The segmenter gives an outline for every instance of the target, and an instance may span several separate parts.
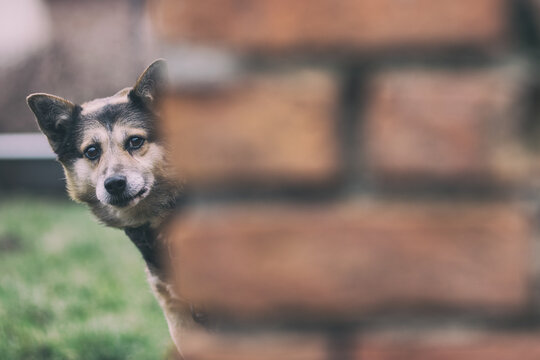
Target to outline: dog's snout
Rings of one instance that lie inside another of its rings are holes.
[[[104,183],[105,188],[109,194],[114,195],[118,195],[122,193],[125,189],[126,187],[126,177],[124,176],[114,176],[107,178]]]

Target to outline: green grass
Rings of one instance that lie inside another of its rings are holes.
[[[0,358],[18,360],[76,359],[103,360],[128,359],[163,359],[170,344],[166,323],[145,279],[144,264],[136,250],[122,231],[107,228],[99,224],[85,207],[68,201],[37,199],[26,197],[11,197],[7,199],[0,198]]]

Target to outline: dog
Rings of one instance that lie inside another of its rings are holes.
[[[180,352],[179,340],[185,330],[204,323],[204,314],[193,310],[193,306],[175,294],[167,269],[167,226],[175,211],[182,186],[168,165],[166,148],[156,128],[156,121],[159,117],[159,102],[167,86],[167,64],[162,58],[152,63],[140,76],[133,87],[126,88],[109,97],[97,99],[78,105],[59,97],[43,93],[32,94],[27,97],[27,103],[35,116],[40,129],[46,136],[65,172],[68,193],[73,200],[87,204],[95,216],[105,225],[123,230],[140,251],[146,263],[147,276],[151,287],[165,315],[173,341]]]

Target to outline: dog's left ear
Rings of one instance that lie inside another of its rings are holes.
[[[135,85],[130,93],[130,97],[134,97],[140,100],[150,111],[155,111],[156,103],[160,96],[166,88],[168,84],[168,73],[167,64],[164,59],[158,59],[151,64],[140,76]]]

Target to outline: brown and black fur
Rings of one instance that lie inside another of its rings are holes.
[[[156,129],[157,105],[167,82],[167,71],[165,60],[157,60],[146,69],[132,88],[126,88],[107,98],[98,99],[78,105],[56,96],[45,94],[32,94],[27,99],[28,105],[35,114],[39,127],[46,136],[65,172],[68,192],[74,200],[87,204],[98,219],[108,226],[123,229],[140,251],[146,263],[149,282],[165,314],[173,338],[178,348],[181,331],[194,325],[189,304],[179,299],[174,293],[167,277],[166,265],[166,231],[168,219],[172,216],[181,187],[168,165],[166,150]]]

